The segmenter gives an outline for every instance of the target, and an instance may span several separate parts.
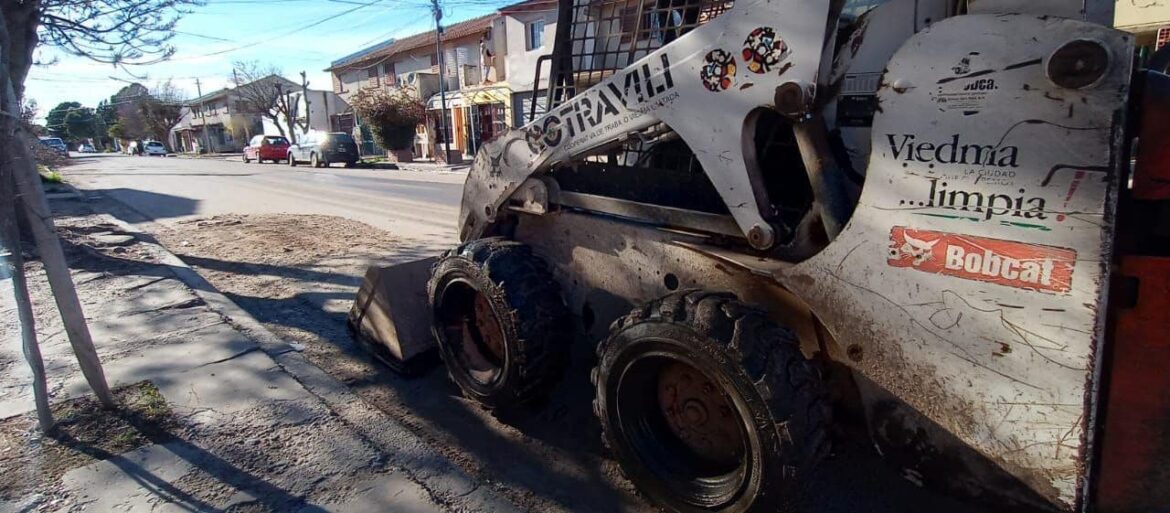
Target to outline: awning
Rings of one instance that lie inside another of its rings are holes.
[[[446,101],[446,108],[450,109],[464,106],[463,95],[457,91],[453,91],[445,93]],[[438,110],[442,109],[442,98],[440,94],[437,93],[431,97],[427,105],[428,110]]]
[[[508,104],[511,91],[507,86],[497,85],[446,92],[447,109],[472,105],[482,105],[499,103]],[[439,110],[441,106],[440,94],[435,94],[428,100],[428,110]]]

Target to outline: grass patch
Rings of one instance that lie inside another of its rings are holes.
[[[14,417],[0,423],[0,462],[0,500],[12,500],[38,489],[55,486],[66,472],[144,446],[169,440],[177,424],[164,397],[152,383],[146,381],[114,389],[116,409],[107,411],[92,397],[88,396],[55,404],[52,409],[57,425],[52,433],[43,436],[36,427],[35,414]]]
[[[63,176],[58,172],[42,164],[38,164],[37,169],[43,183],[59,184],[64,182]]]

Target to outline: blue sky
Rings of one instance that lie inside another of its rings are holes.
[[[207,4],[180,20],[172,44],[178,50],[170,61],[147,66],[132,66],[125,70],[68,55],[51,48],[38,49],[38,59],[45,62],[57,59],[54,64],[33,67],[26,83],[26,97],[38,101],[41,119],[52,107],[63,101],[77,101],[90,108],[115,93],[128,82],[139,82],[149,87],[169,79],[190,97],[196,96],[196,77],[200,80],[204,93],[228,86],[233,62],[237,60],[255,61],[276,66],[287,77],[299,82],[299,72],[306,71],[312,89],[330,89],[330,75],[322,71],[334,60],[392,37],[398,38],[431,29],[433,25],[428,0],[208,0]],[[443,0],[445,25],[481,15],[515,1],[471,0]]]

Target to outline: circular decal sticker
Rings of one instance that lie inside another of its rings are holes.
[[[734,58],[729,52],[719,49],[714,49],[705,56],[705,65],[701,68],[700,75],[704,85],[710,91],[717,92],[731,88],[736,70],[736,64]]]
[[[782,61],[786,56],[788,48],[784,40],[777,36],[771,27],[759,27],[752,31],[745,41],[742,55],[748,69],[754,73],[761,74],[768,72]]]

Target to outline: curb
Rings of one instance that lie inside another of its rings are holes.
[[[244,334],[254,340],[262,350],[311,394],[317,397],[364,440],[387,456],[392,463],[425,489],[437,505],[458,510],[499,512],[504,513],[522,510],[491,489],[483,487],[452,462],[404,426],[380,410],[369,405],[342,383],[311,363],[307,358],[224,295],[180,258],[140,227],[153,228],[159,225],[131,206],[99,193],[84,196],[78,193],[82,199],[100,198],[118,207],[121,212],[108,212],[120,228],[142,240],[156,245],[160,250],[160,263],[169,266],[174,274],[215,312],[221,315]]]
[[[84,199],[84,194],[74,186],[66,181],[63,181],[58,184],[68,192],[52,193],[45,192],[45,198],[49,200],[58,199]],[[44,187],[42,184],[42,190]]]

